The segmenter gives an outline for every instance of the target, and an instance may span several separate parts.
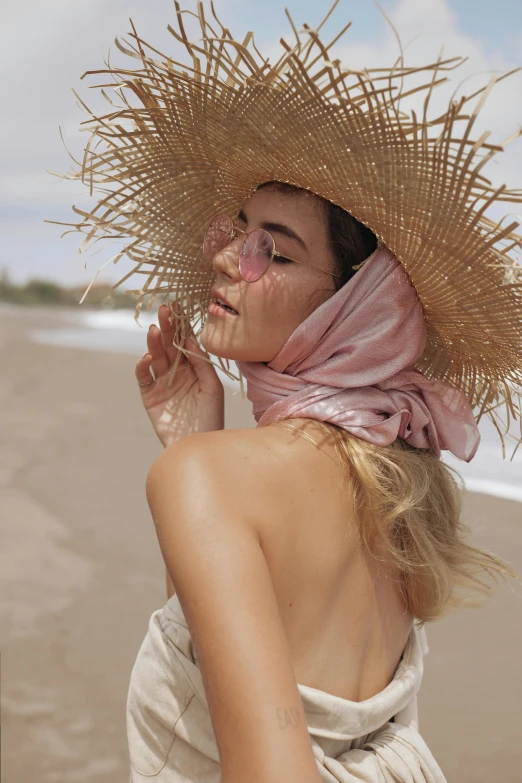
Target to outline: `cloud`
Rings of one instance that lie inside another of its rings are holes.
[[[7,153],[2,156],[2,195],[11,201],[24,198],[20,185],[30,186],[24,196],[35,201],[54,199],[56,188],[46,168],[62,171],[69,167],[69,159],[60,139],[58,126],[62,127],[67,144],[79,155],[87,137],[78,133],[78,126],[85,118],[78,108],[71,87],[84,94],[88,92],[87,84],[79,79],[87,69],[104,68],[104,61],[116,35],[120,36],[131,28],[127,17],[136,15],[147,33],[153,25],[144,13],[144,6],[136,2],[94,0],[84,3],[72,3],[67,0],[46,0],[45,4],[32,0],[21,3],[8,0],[9,34],[5,36],[0,53],[1,72],[9,76],[2,81],[2,105],[6,108],[0,128],[1,149]],[[174,13],[169,2],[162,0],[164,13],[160,27],[164,29]]]
[[[0,264],[11,266],[19,277],[46,271],[63,279],[76,275],[76,263],[65,266],[63,259],[71,254],[74,237],[58,243],[59,228],[43,224],[43,219],[72,220],[71,204],[89,203],[86,191],[79,183],[64,182],[49,175],[47,169],[65,173],[71,165],[58,133],[61,125],[67,146],[77,158],[81,155],[87,136],[77,131],[84,118],[70,89],[74,87],[88,103],[96,101],[96,92],[80,79],[84,71],[102,67],[110,47],[113,62],[127,62],[112,43],[130,30],[129,17],[133,19],[140,35],[163,51],[174,53],[179,46],[165,28],[174,21],[175,12],[172,0],[90,0],[81,3],[68,0],[24,0],[4,0],[3,18],[9,20],[0,52],[3,118],[0,127],[0,229],[6,240],[1,250]],[[466,55],[469,60],[450,76],[451,84],[435,90],[433,106],[443,105],[460,79],[471,75],[462,88],[467,92],[476,89],[489,79],[488,70],[504,71],[522,63],[509,61],[502,50],[486,52],[480,42],[463,32],[448,0],[398,0],[385,6],[403,41],[407,65],[436,59],[443,43],[446,56]],[[347,66],[389,66],[399,54],[397,42],[389,26],[380,22],[370,40],[367,24],[354,24],[333,51]],[[485,128],[492,129],[492,142],[501,140],[521,124],[522,74],[518,73],[498,84],[489,97],[474,130],[476,137]],[[517,141],[491,163],[489,175],[495,182],[518,186],[522,176],[522,140]],[[224,21],[237,22],[237,14],[248,15],[249,0],[216,0],[216,11]],[[278,39],[262,49],[274,57],[282,52]],[[351,15],[336,9],[331,23],[334,27]],[[289,43],[293,38],[289,24],[282,32]],[[312,17],[318,21],[322,15],[314,4]],[[190,6],[192,0],[184,0],[183,7]],[[264,37],[271,26],[267,22]],[[366,38],[361,40],[361,28]]]
[[[466,61],[453,71],[447,72],[448,82],[435,89],[430,103],[431,111],[429,116],[434,117],[446,109],[450,98],[456,89],[456,97],[471,94],[487,83],[494,74],[498,76],[522,64],[510,62],[499,50],[487,54],[481,42],[468,35],[459,28],[457,16],[446,0],[431,0],[421,3],[416,0],[398,0],[387,14],[397,31],[404,49],[405,66],[417,66],[436,61],[442,51],[443,58],[467,57]],[[519,97],[522,93],[522,70],[495,84],[475,123],[472,134],[477,139],[484,130],[491,130],[490,143],[499,143],[522,125],[522,111]],[[390,67],[400,54],[398,42],[390,25],[386,23],[382,32],[372,41],[358,42],[355,28],[350,28],[341,44],[336,47],[335,54],[347,67]],[[522,177],[522,140],[518,139],[484,167],[484,173],[500,185],[503,181],[510,187],[520,186]],[[404,102],[403,109],[414,108],[419,116],[426,93],[421,93]],[[468,111],[472,110],[481,97],[477,96],[468,105]],[[417,84],[427,81],[425,73],[417,78]]]

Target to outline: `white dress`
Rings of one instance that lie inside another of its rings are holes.
[[[148,630],[131,673],[126,712],[128,742],[131,768],[130,783],[220,783],[221,775],[218,751],[195,648],[177,595],[173,595],[166,605],[151,615]],[[445,777],[418,731],[417,696],[423,673],[423,657],[428,651],[424,628],[414,623],[393,679],[383,691],[362,702],[353,702],[302,684],[298,684],[307,720],[310,738],[322,781],[330,783],[446,783]]]

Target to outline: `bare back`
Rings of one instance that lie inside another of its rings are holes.
[[[374,695],[387,686],[392,678],[410,632],[413,618],[406,612],[396,575],[384,562],[375,560],[361,547],[355,523],[353,499],[349,479],[335,452],[332,439],[325,440],[323,430],[319,432],[314,422],[294,419],[298,426],[303,425],[321,446],[316,446],[302,436],[288,432],[277,425],[240,432],[266,448],[266,464],[260,467],[260,480],[266,489],[263,499],[263,520],[260,534],[292,656],[296,678],[298,682],[353,701],[361,701]]]

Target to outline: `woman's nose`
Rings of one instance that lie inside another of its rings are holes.
[[[239,279],[241,276],[239,270],[239,255],[242,242],[242,237],[236,237],[233,241],[215,255],[212,264],[215,272],[225,274],[232,279]]]

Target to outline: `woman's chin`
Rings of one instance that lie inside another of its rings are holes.
[[[238,358],[238,351],[231,345],[226,343],[229,342],[221,336],[215,333],[215,330],[208,330],[208,324],[205,324],[199,337],[199,342],[203,350],[212,355],[218,357],[234,360]]]
[[[207,321],[204,325],[198,339],[200,345],[205,351],[213,356],[234,361],[255,362],[267,363],[275,357],[282,346],[276,348],[271,350],[270,347],[257,345],[254,347],[250,345],[240,344],[224,334]]]

